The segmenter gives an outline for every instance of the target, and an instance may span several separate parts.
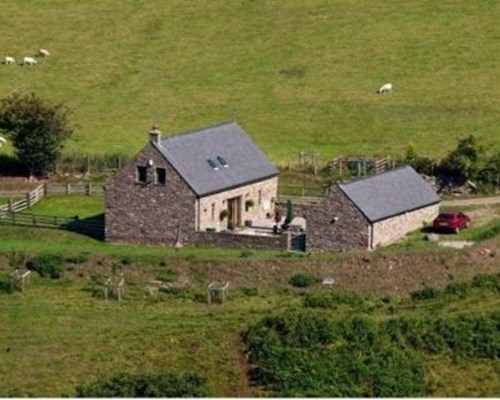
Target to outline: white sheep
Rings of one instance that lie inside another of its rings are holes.
[[[392,83],[387,83],[383,85],[382,85],[380,89],[376,92],[379,93],[379,94],[392,92]]]
[[[32,66],[37,64],[37,61],[32,57],[25,57],[24,56],[22,65],[25,65]]]
[[[15,59],[13,57],[7,56],[6,56],[4,60],[4,64],[9,65],[9,64],[13,64],[15,63]]]
[[[4,137],[0,136],[0,147],[1,147],[7,143],[6,139]]]
[[[42,49],[39,50],[39,56],[44,57],[48,57],[50,54],[48,50],[42,48]]]

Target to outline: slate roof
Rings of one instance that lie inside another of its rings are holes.
[[[339,187],[355,205],[367,218],[370,222],[374,222],[440,202],[440,198],[435,192],[411,166],[404,166],[372,177],[364,178],[348,183],[338,184]]]
[[[202,196],[227,190],[236,187],[269,178],[278,174],[278,170],[274,167],[263,153],[236,122],[228,122],[203,128],[197,130],[161,139],[159,144],[154,144],[198,196]],[[210,165],[208,160],[211,160],[212,166]],[[218,167],[216,171],[213,166]]]

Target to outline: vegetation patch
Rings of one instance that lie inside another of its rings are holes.
[[[500,355],[500,312],[494,312],[477,317],[459,316],[451,318],[409,318],[399,317],[380,322],[374,319],[357,316],[339,321],[316,311],[286,312],[278,316],[266,318],[250,328],[244,335],[250,362],[255,368],[250,373],[254,383],[271,389],[275,395],[283,396],[360,397],[394,397],[423,396],[432,394],[432,390],[426,378],[425,354],[442,354],[456,358],[498,359]]]
[[[313,274],[309,273],[299,273],[294,275],[289,279],[289,283],[294,286],[296,287],[303,288],[311,286],[319,283],[323,280],[321,278]]]
[[[170,397],[206,397],[209,395],[206,380],[193,373],[179,376],[169,372],[163,372],[159,373],[150,373],[134,375],[127,373],[119,373],[90,382],[76,387],[76,397],[108,397],[134,397],[147,398]]]
[[[58,279],[62,276],[63,272],[64,259],[61,255],[51,254],[44,254],[33,257],[26,263],[26,267],[30,270],[37,272],[41,277],[48,277],[52,279]]]

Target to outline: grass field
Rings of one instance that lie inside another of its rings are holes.
[[[250,387],[247,378],[240,333],[263,316],[301,307],[302,296],[300,291],[261,291],[257,296],[249,296],[234,290],[226,304],[212,307],[196,301],[189,294],[185,299],[173,297],[145,298],[140,285],[129,278],[126,298],[122,303],[108,302],[91,296],[87,288],[89,280],[76,278],[57,281],[35,278],[25,294],[0,294],[0,362],[0,395],[49,397],[67,395],[72,396],[75,385],[115,371],[140,372],[167,369],[179,372],[194,371],[208,379],[212,394],[218,396],[246,396],[259,394],[259,389]],[[444,356],[425,356],[428,363],[427,378],[432,382],[436,396],[494,396],[500,388],[498,360],[463,360],[459,362]],[[463,314],[474,315],[498,309],[498,293],[477,289],[463,299],[451,298],[415,303],[407,299],[383,303],[373,298],[370,316],[380,320],[396,316],[416,317],[431,314],[436,317]],[[345,305],[330,311],[337,318],[364,314],[367,310]],[[477,373],[470,373],[471,368]]]
[[[456,143],[456,138],[475,132],[488,145],[500,148],[500,133],[498,111],[500,99],[500,29],[497,23],[500,3],[490,0],[475,2],[465,0],[392,2],[323,0],[293,0],[285,2],[268,0],[208,1],[189,3],[181,1],[61,1],[57,3],[7,0],[3,2],[0,20],[1,56],[14,56],[18,61],[42,47],[49,49],[51,56],[32,68],[15,65],[1,65],[0,93],[7,94],[17,89],[31,90],[55,102],[64,102],[72,109],[76,132],[67,147],[67,152],[133,154],[145,144],[147,130],[155,122],[168,134],[227,120],[237,120],[275,162],[296,158],[300,150],[318,149],[322,160],[341,154],[402,153],[412,141],[423,154],[440,157]],[[375,90],[386,82],[393,82],[394,92],[389,95],[376,95]]]

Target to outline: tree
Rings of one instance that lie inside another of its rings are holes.
[[[17,157],[27,168],[30,176],[46,176],[60,156],[64,141],[72,135],[72,129],[68,121],[69,110],[62,104],[50,104],[32,93],[15,92],[0,101],[0,130],[8,136],[16,150]]]
[[[481,162],[484,158],[484,147],[480,146],[475,136],[471,135],[463,139],[459,140],[456,149],[452,150],[441,162],[439,166],[440,171],[448,175],[455,176],[462,181],[475,178],[477,173],[481,168]]]
[[[286,226],[290,224],[294,218],[294,215],[292,203],[290,199],[287,200],[286,211],[286,215],[284,223]]]

